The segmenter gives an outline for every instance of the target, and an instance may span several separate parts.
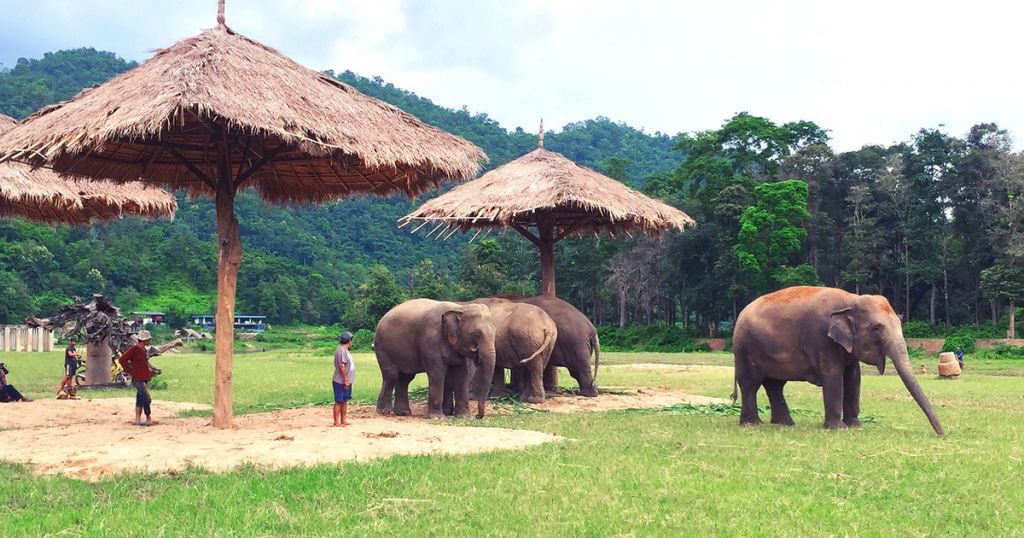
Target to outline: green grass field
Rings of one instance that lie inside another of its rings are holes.
[[[465,424],[543,430],[569,439],[524,450],[452,457],[402,456],[370,462],[269,472],[254,467],[217,475],[194,469],[173,476],[133,474],[93,483],[58,477],[36,477],[24,466],[0,462],[0,536],[323,536],[709,536],[1003,536],[1024,535],[1024,361],[972,362],[962,379],[947,382],[931,375],[919,377],[949,435],[938,439],[896,376],[865,375],[862,402],[864,428],[847,431],[823,431],[820,390],[803,382],[786,388],[797,426],[740,429],[734,408],[692,407],[575,414],[529,413],[465,420]],[[330,356],[308,352],[239,354],[235,361],[235,403],[238,414],[329,401]],[[727,368],[658,371],[608,367],[599,374],[600,387],[657,386],[723,398],[732,391],[732,371]],[[157,358],[167,388],[153,392],[156,399],[211,402],[213,355],[185,354]],[[10,380],[33,397],[49,397],[60,380],[61,354],[0,354],[12,370]],[[729,354],[605,353],[602,366],[642,363],[732,365]],[[356,400],[374,402],[380,379],[372,355],[357,354]],[[131,391],[105,391],[96,396],[130,396]],[[16,412],[18,404],[5,404],[0,412]]]

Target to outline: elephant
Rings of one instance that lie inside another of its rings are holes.
[[[383,414],[410,415],[408,386],[417,373],[426,372],[428,379],[428,417],[441,417],[443,396],[447,380],[455,393],[454,415],[468,416],[469,386],[468,363],[476,366],[475,385],[478,405],[477,419],[484,417],[487,393],[495,367],[495,329],[489,309],[483,305],[435,301],[428,299],[414,299],[397,305],[383,316],[377,326],[374,339],[374,348],[382,376],[382,385],[377,404],[377,412]],[[395,398],[392,408],[392,392]]]
[[[597,330],[585,315],[567,302],[556,297],[543,295],[530,297],[511,295],[500,295],[496,297],[536,306],[544,310],[554,322],[557,330],[557,338],[548,365],[549,369],[560,366],[566,368],[579,385],[579,394],[588,397],[595,397],[598,393],[595,383],[599,365],[600,347]],[[591,353],[594,355],[594,369],[591,373],[590,364]],[[516,386],[516,372],[513,371],[513,386]]]
[[[944,431],[930,403],[913,374],[900,319],[884,296],[856,295],[837,288],[796,286],[758,297],[741,311],[734,326],[733,343],[735,370],[733,401],[736,401],[736,386],[742,394],[740,425],[761,425],[756,402],[757,391],[763,384],[771,405],[771,424],[794,425],[782,391],[787,381],[806,381],[823,388],[824,427],[833,429],[859,426],[861,372],[859,362],[874,365],[884,374],[886,356],[890,358],[908,391],[922,410],[938,435],[943,437]]]
[[[503,369],[508,368],[514,371],[522,370],[526,378],[520,387],[515,387],[520,393],[521,400],[530,403],[543,403],[545,396],[543,381],[543,374],[553,352],[557,338],[557,328],[554,321],[539,307],[524,303],[516,303],[505,299],[495,298],[482,298],[470,302],[486,305],[490,311],[495,328],[496,365],[492,394],[499,394],[505,391]]]

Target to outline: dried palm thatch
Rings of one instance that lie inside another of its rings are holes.
[[[32,170],[28,165],[11,162],[0,163],[0,217],[20,216],[34,221],[50,223],[85,224],[94,219],[102,221],[110,220],[128,214],[149,217],[172,217],[177,206],[174,197],[165,191],[135,182],[119,185],[107,181],[93,182],[61,178],[51,170],[43,168]],[[16,127],[17,122],[12,118],[0,114],[0,134]]]
[[[400,109],[367,96],[323,74],[301,66],[268,46],[236,33],[223,25],[156,52],[152,59],[98,87],[84,90],[72,100],[40,110],[17,129],[0,138],[0,157],[51,167],[59,172],[118,181],[141,180],[189,190],[193,195],[212,194],[215,187],[201,180],[192,167],[210,179],[218,176],[219,159],[211,158],[220,143],[231,144],[230,165],[236,183],[254,186],[264,199],[273,202],[321,202],[360,193],[416,195],[449,180],[473,177],[487,157],[482,150],[465,140],[425,124]]]
[[[557,229],[556,241],[570,234],[608,232],[612,235],[636,232],[657,235],[671,229],[683,230],[695,223],[686,213],[632,190],[619,182],[573,162],[561,155],[541,147],[472,181],[423,204],[420,208],[399,220],[402,226],[418,221],[433,221],[441,225],[432,230],[439,237],[449,237],[452,228],[463,232],[476,228],[540,226],[544,220],[550,218]]]
[[[12,159],[50,167],[59,172],[121,182],[140,179],[215,197],[219,250],[216,349],[213,425],[223,429],[232,427],[233,312],[242,248],[238,222],[234,214],[234,200],[238,190],[253,187],[267,202],[324,202],[360,193],[417,195],[446,181],[472,177],[486,159],[484,152],[465,140],[429,126],[397,108],[371,98],[324,75],[301,66],[267,46],[233,32],[224,23],[224,0],[219,1],[217,27],[163,49],[138,67],[57,106],[41,110],[15,131],[0,137],[0,160]]]

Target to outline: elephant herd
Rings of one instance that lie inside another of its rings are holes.
[[[545,398],[544,373],[547,368],[564,367],[578,383],[581,396],[597,396],[595,379],[599,362],[599,342],[596,329],[584,315],[564,300],[549,296],[523,297],[510,295],[484,298],[462,303],[415,299],[399,304],[381,318],[375,333],[374,348],[382,375],[382,385],[376,409],[381,414],[410,415],[408,386],[417,373],[426,373],[428,381],[428,417],[468,415],[471,395],[477,403],[477,418],[484,417],[487,395],[503,394],[506,390],[504,369],[511,370],[512,389],[518,391],[521,401],[540,403]],[[595,357],[594,371],[590,367],[591,354]]]
[[[562,366],[578,381],[580,395],[597,396],[595,380],[599,363],[599,342],[596,329],[582,313],[564,301],[550,296],[498,296],[461,303],[416,299],[398,305],[381,318],[373,341],[383,380],[376,411],[383,414],[410,415],[408,387],[417,372],[428,374],[428,416],[468,416],[470,396],[477,401],[477,418],[483,418],[488,394],[505,393],[504,369],[511,370],[512,387],[523,401],[534,403],[544,401],[544,369]],[[885,297],[853,294],[837,288],[813,287],[791,287],[756,298],[737,317],[733,334],[734,384],[742,394],[740,425],[760,425],[756,400],[757,391],[763,386],[771,405],[771,423],[781,425],[794,424],[782,391],[788,381],[806,381],[823,388],[825,428],[859,427],[861,363],[873,365],[883,374],[889,356],[905,386],[938,435],[945,435],[934,409],[913,375],[900,320]],[[595,357],[593,374],[590,368],[590,355]]]

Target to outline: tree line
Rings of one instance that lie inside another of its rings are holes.
[[[934,327],[961,325],[1003,326],[1024,294],[1022,234],[1024,166],[1008,132],[993,123],[980,123],[959,137],[928,128],[912,133],[904,143],[836,153],[829,145],[828,131],[809,120],[780,124],[741,112],[717,129],[674,136],[645,132],[598,116],[545,135],[546,147],[688,212],[698,223],[695,228],[660,238],[569,238],[556,245],[557,292],[600,324],[680,326],[695,335],[725,334],[738,311],[757,295],[792,284],[820,284],[887,296],[906,322]],[[366,197],[315,207],[272,208],[246,192],[237,203],[245,256],[239,277],[238,312],[268,315],[272,323],[340,324],[371,329],[382,312],[402,299],[419,296],[458,300],[499,293],[535,294],[538,280],[537,249],[517,234],[498,234],[471,244],[462,236],[442,243],[396,229],[395,222],[420,201]],[[179,212],[173,221],[144,222],[134,218],[82,228],[53,227],[16,220],[0,221],[0,322],[16,322],[29,314],[47,315],[71,296],[105,292],[126,309],[164,310],[178,324],[192,314],[211,311],[215,289],[215,221],[210,200],[190,200],[179,194]],[[0,112],[19,117],[135,66],[108,52],[80,49],[50,53],[0,72]],[[519,128],[507,130],[485,114],[446,108],[377,78],[347,72],[327,74],[481,146],[491,158],[488,168],[503,164],[537,147],[536,133]]]

